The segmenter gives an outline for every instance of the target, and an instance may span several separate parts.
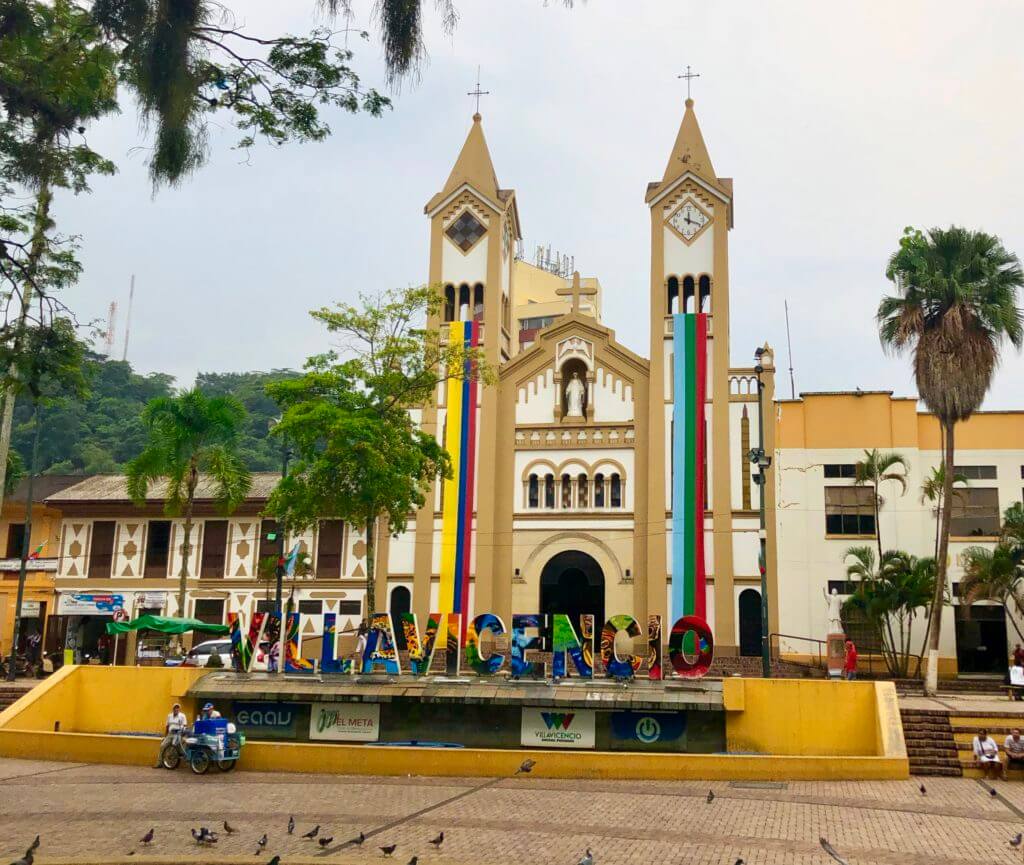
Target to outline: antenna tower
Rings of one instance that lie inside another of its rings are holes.
[[[126,361],[127,357],[129,341],[131,320],[135,285],[135,276],[133,273],[131,277],[128,305],[125,328],[122,361]]]
[[[789,372],[791,387],[791,398],[795,400],[795,386],[794,373],[792,359],[792,350],[790,328],[788,309],[788,300],[784,300],[787,341],[788,356],[789,362]]]
[[[105,335],[105,354],[109,359],[113,353],[116,320],[117,306],[117,301],[112,301],[109,306],[108,317],[108,323]]]

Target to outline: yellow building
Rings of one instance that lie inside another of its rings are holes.
[[[47,617],[54,613],[54,585],[59,547],[62,515],[60,509],[44,504],[48,496],[78,481],[81,477],[59,476],[41,476],[34,481],[31,535],[29,545],[30,553],[43,545],[39,556],[30,562],[23,597],[22,611],[21,646],[29,633],[38,632],[45,635]],[[0,560],[0,652],[5,656],[10,653],[15,614],[20,563],[25,532],[27,483],[23,480],[13,494],[5,498],[0,519],[0,541],[4,555]]]
[[[875,545],[880,531],[883,549],[901,549],[917,556],[934,556],[936,521],[933,504],[922,496],[922,484],[941,460],[939,427],[933,416],[921,411],[915,399],[894,397],[889,390],[801,394],[799,399],[778,401],[776,469],[780,632],[823,641],[828,631],[826,594],[834,588],[844,597],[854,588],[847,579],[844,552],[852,546]],[[1002,606],[991,602],[963,605],[958,593],[962,552],[971,545],[993,546],[1006,508],[1024,499],[1024,411],[980,412],[956,427],[956,469],[967,479],[954,498],[949,557],[952,604],[943,611],[939,669],[946,674],[1005,674],[1007,651],[1023,640],[1024,620],[1012,606],[1010,618]],[[853,465],[871,449],[899,452],[907,462],[906,491],[893,481],[878,490],[883,502],[876,527],[871,488],[854,485]],[[815,651],[810,641],[781,638],[783,652],[805,654]],[[919,651],[925,624],[923,610],[915,623],[911,644]]]

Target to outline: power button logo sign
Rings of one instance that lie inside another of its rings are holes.
[[[658,740],[661,733],[661,726],[655,718],[649,716],[645,716],[639,719],[635,728],[636,738],[641,742],[649,744]]]

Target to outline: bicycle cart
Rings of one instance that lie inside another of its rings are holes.
[[[205,774],[213,763],[221,772],[228,772],[235,768],[245,741],[244,735],[236,730],[235,725],[222,718],[196,721],[191,732],[182,735],[178,744],[167,746],[161,754],[161,762],[166,769],[177,769],[183,757],[194,773],[200,775]]]

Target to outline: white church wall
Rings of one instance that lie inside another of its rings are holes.
[[[760,548],[757,525],[743,529],[734,523],[732,536],[733,556],[733,568],[735,576],[759,576],[758,563]]]
[[[714,269],[714,234],[716,227],[713,223],[688,246],[666,225],[663,229],[664,257],[664,271],[666,275],[675,275],[681,278],[687,275],[693,275],[695,279],[702,274],[712,274]]]
[[[554,409],[558,401],[558,397],[554,382],[554,370],[549,368],[538,374],[535,378],[518,389],[516,408],[516,424],[527,424],[550,423],[554,421]]]
[[[594,408],[594,421],[600,423],[633,421],[635,417],[633,387],[607,369],[597,367],[592,397]]]
[[[442,281],[458,285],[464,282],[471,285],[480,282],[486,285],[488,254],[489,236],[485,235],[468,253],[464,253],[452,243],[446,241],[442,243]]]
[[[410,521],[407,530],[396,537],[390,538],[389,543],[388,568],[389,575],[398,574],[412,574],[414,570],[415,548],[416,537],[415,530],[415,521]]]

